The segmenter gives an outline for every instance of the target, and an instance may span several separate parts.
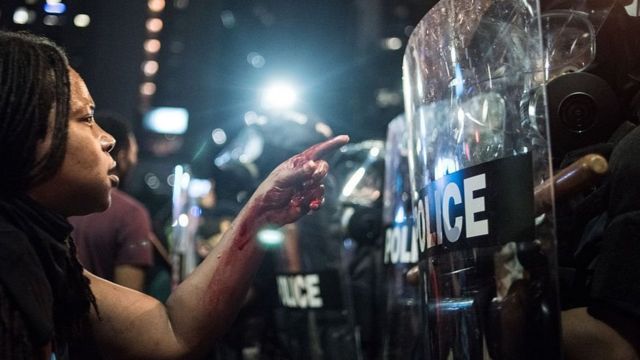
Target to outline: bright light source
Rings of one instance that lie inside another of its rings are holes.
[[[193,198],[201,198],[208,194],[212,188],[212,184],[210,180],[204,179],[200,179],[192,178],[188,185],[188,195]],[[193,206],[190,211],[191,215],[198,216],[201,214],[201,210],[198,206]]]
[[[156,87],[155,83],[151,82],[146,82],[140,85],[140,93],[147,96],[150,96],[156,93]]]
[[[146,52],[151,53],[151,54],[156,53],[160,50],[161,46],[161,42],[159,40],[155,39],[147,39],[144,43],[144,48]]]
[[[61,14],[65,12],[66,10],[66,6],[65,4],[60,2],[56,3],[52,3],[48,2],[44,5],[44,10],[46,13],[53,14]]]
[[[165,7],[165,0],[148,0],[148,8],[153,12],[158,12],[162,11]]]
[[[292,107],[297,100],[297,94],[295,89],[291,85],[283,83],[274,83],[266,88],[263,92],[261,105],[266,109],[284,109]]]
[[[400,38],[396,37],[391,37],[389,38],[383,39],[382,44],[382,48],[386,50],[397,50],[401,49],[402,45],[402,41]]]
[[[227,140],[227,136],[224,130],[219,128],[217,128],[212,131],[212,138],[215,144],[220,145],[224,144]]]
[[[20,7],[15,10],[15,11],[13,15],[13,22],[17,24],[27,24],[29,21],[29,14],[28,10],[24,7]]]
[[[149,32],[154,33],[159,32],[162,30],[163,26],[163,22],[161,19],[157,18],[151,18],[146,21],[146,28]]]
[[[180,214],[178,218],[178,224],[182,227],[187,227],[189,223],[189,219],[188,215],[183,213],[184,214]]]
[[[75,16],[73,22],[75,26],[80,27],[87,27],[90,23],[90,19],[89,15],[85,14],[79,14]]]
[[[147,112],[143,118],[143,124],[145,128],[151,131],[162,134],[179,135],[185,133],[188,127],[189,115],[188,110],[184,108],[174,107],[157,107]]]
[[[365,174],[366,169],[364,167],[360,167],[350,178],[347,182],[342,191],[342,196],[345,197],[349,197],[363,178]]]
[[[282,244],[285,238],[284,233],[280,229],[274,228],[265,228],[257,232],[257,238],[260,243],[266,246],[276,246]]]
[[[153,60],[148,60],[150,61],[144,61],[142,65],[142,69],[145,75],[145,76],[149,77],[155,75],[159,69],[159,64],[157,61]]]
[[[46,3],[49,4],[58,4],[62,1],[60,0],[46,0]]]

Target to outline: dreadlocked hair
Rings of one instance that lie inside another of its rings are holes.
[[[95,296],[90,288],[90,281],[83,273],[83,268],[77,259],[77,250],[74,240],[69,236],[66,241],[69,250],[68,265],[72,270],[69,276],[69,289],[65,290],[75,295],[71,299],[70,308],[58,306],[54,308],[54,318],[58,328],[56,330],[59,336],[69,339],[77,337],[83,334],[86,330],[88,318],[87,315],[92,305],[97,317],[101,319]]]
[[[16,33],[0,32],[0,159],[6,171],[0,182],[0,192],[5,193],[22,192],[45,181],[56,173],[62,163],[66,149],[70,95],[70,82],[68,72],[68,60],[62,49],[47,39],[23,32]],[[44,141],[49,133],[51,145],[42,158],[36,160],[36,149],[38,144]]]

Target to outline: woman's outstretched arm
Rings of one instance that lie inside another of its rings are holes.
[[[238,215],[220,243],[198,267],[172,294],[165,305],[146,295],[114,284],[87,273],[91,280],[91,287],[96,297],[101,320],[93,313],[92,320],[93,330],[100,348],[108,358],[163,359],[194,358],[205,352],[232,323],[242,303],[247,290],[263,256],[263,251],[254,240],[256,234],[261,227],[267,225],[281,226],[293,222],[310,211],[319,209],[325,192],[321,182],[328,172],[328,164],[322,158],[348,142],[348,137],[343,135],[316,145],[280,164],[262,183]]]

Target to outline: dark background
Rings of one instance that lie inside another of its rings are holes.
[[[328,0],[308,1],[278,0],[216,1],[194,0],[167,0],[164,9],[155,15],[149,10],[147,1],[135,0],[62,1],[66,6],[66,12],[56,16],[57,25],[45,25],[44,0],[3,0],[0,6],[0,28],[7,30],[26,30],[50,37],[65,48],[72,64],[84,78],[97,104],[97,110],[115,111],[132,120],[141,146],[141,162],[135,177],[134,183],[149,185],[149,176],[154,177],[162,185],[150,190],[166,194],[169,190],[163,180],[177,163],[191,163],[206,170],[222,146],[212,143],[211,130],[221,127],[231,140],[244,125],[244,114],[249,111],[260,111],[258,99],[260,89],[269,79],[280,76],[295,81],[301,92],[297,109],[323,119],[333,130],[334,134],[348,133],[354,142],[374,138],[385,138],[387,123],[403,111],[401,78],[404,47],[413,28],[436,0]],[[142,129],[141,122],[143,113],[153,106],[175,106],[188,108],[190,115],[188,132],[181,137],[161,136]],[[141,69],[142,62],[152,57],[159,62],[159,71],[153,77],[145,77]],[[150,16],[159,16],[165,25],[159,34],[150,34],[145,28],[145,23]],[[159,39],[162,44],[160,52],[150,57],[143,49],[144,40],[152,37]],[[15,10],[21,7],[31,12],[32,16],[28,24],[16,24],[13,19]],[[147,97],[140,95],[140,85],[146,81],[154,81],[157,92]],[[73,24],[73,17],[81,13],[90,15],[89,27],[79,28]],[[383,40],[392,37],[400,39],[403,46],[396,50],[384,49]],[[266,60],[263,67],[254,67],[246,59],[254,51]],[[152,150],[158,143],[170,149],[164,153]],[[144,191],[133,184],[133,193]]]

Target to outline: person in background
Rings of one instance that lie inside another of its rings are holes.
[[[146,270],[153,265],[153,237],[150,216],[143,204],[121,190],[114,188],[111,192],[111,206],[103,212],[77,217],[70,217],[69,221],[74,228],[72,236],[76,243],[79,260],[85,268],[98,276],[121,285],[140,291],[144,290]],[[117,165],[111,172],[118,176],[121,184],[136,164],[138,151],[137,142],[129,124],[123,119],[114,114],[96,115],[96,121],[104,130],[115,138],[116,142],[111,154]]]
[[[69,237],[71,227],[66,218],[105,210],[110,206],[112,189],[120,180],[110,172],[116,164],[109,154],[115,140],[94,121],[95,104],[82,78],[71,68],[63,51],[48,39],[28,34],[0,31],[0,157],[4,174],[0,179],[0,359],[92,359],[77,352],[85,336],[94,341],[101,357],[113,359],[181,359],[201,357],[225,333],[235,317],[264,254],[255,237],[262,226],[284,226],[321,207],[323,196],[322,181],[328,173],[328,163],[322,159],[349,141],[348,136],[339,136],[314,146],[278,165],[253,193],[215,249],[172,293],[165,305],[154,298],[103,279],[82,268],[77,259],[74,241]]]

